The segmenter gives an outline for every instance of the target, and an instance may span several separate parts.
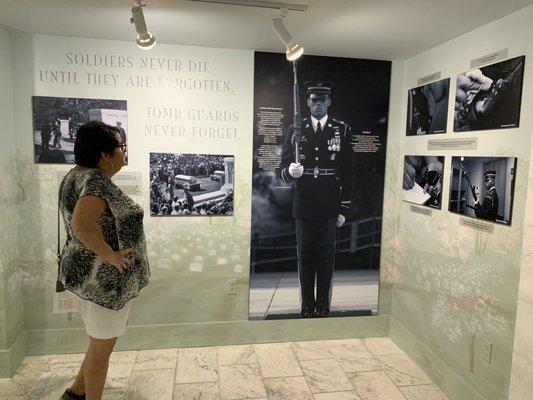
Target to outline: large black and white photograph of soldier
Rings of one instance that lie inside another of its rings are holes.
[[[511,225],[517,161],[516,157],[461,157],[452,157],[452,171],[450,189],[449,211],[471,217],[507,225]]]
[[[269,319],[314,318],[377,315],[378,303],[381,228],[390,82],[390,62],[304,55],[294,63],[287,61],[284,54],[255,52],[255,63],[251,265],[249,319]]]
[[[448,109],[450,79],[447,78],[408,90],[407,126],[406,131],[407,136],[433,134],[441,134],[446,132]]]
[[[234,156],[225,155],[190,154],[180,153],[150,153],[150,216],[232,216],[234,212]]]
[[[91,120],[98,120],[116,128],[120,134],[122,143],[127,145],[127,134],[128,130],[127,117],[127,101],[120,100],[76,98],[32,96],[34,152],[36,163],[74,164],[74,144],[78,128]]]
[[[407,202],[439,209],[441,208],[444,156],[431,156],[409,155],[404,157],[404,166],[402,196],[403,200]]]
[[[458,75],[455,101],[454,132],[461,132],[512,128],[519,127],[524,72],[525,56],[521,56],[467,72]]]

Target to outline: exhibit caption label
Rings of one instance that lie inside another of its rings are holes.
[[[440,80],[442,75],[441,71],[439,71],[434,73],[423,77],[418,79],[417,82],[417,86],[422,86],[431,82],[435,81]]]
[[[466,150],[477,150],[478,146],[478,137],[473,137],[471,138],[445,139],[438,139],[428,140],[427,145],[427,150],[451,150],[455,149]]]
[[[69,291],[62,292],[53,294],[53,314],[63,314],[74,313],[78,312],[78,308],[71,296]]]
[[[478,68],[488,64],[490,64],[507,59],[508,57],[508,49],[504,49],[499,51],[471,60],[470,68]]]
[[[425,208],[415,206],[411,205],[410,207],[410,211],[416,213],[428,216],[432,216],[432,210]]]
[[[460,225],[463,226],[471,228],[479,231],[483,231],[489,233],[493,233],[494,231],[494,226],[491,224],[489,224],[474,220],[466,218],[460,218]]]
[[[113,177],[113,181],[125,194],[130,195],[142,195],[142,186],[141,171],[135,172],[122,172],[118,174]]]

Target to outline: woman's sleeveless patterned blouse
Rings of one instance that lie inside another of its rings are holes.
[[[129,197],[98,169],[80,169],[74,168],[66,175],[61,184],[59,192],[59,205],[65,224],[67,239],[62,251],[61,260],[61,275],[67,289],[75,293],[80,297],[110,309],[117,310],[121,309],[127,301],[137,296],[140,290],[148,284],[150,273],[146,252],[146,245],[143,227],[143,209]],[[87,248],[73,235],[71,222],[74,209],[79,198],[86,195],[96,196],[105,199],[109,207],[103,212],[98,223],[106,242],[116,251],[120,249],[133,248],[133,265],[120,274],[117,269]]]

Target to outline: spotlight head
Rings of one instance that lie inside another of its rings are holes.
[[[155,46],[156,41],[154,37],[147,29],[143,11],[142,8],[146,5],[142,3],[142,0],[137,0],[137,4],[133,5],[131,10],[132,16],[130,19],[130,23],[134,24],[137,32],[138,33],[136,41],[138,47],[144,50],[148,50]]]
[[[288,61],[293,61],[297,60],[300,56],[302,56],[304,52],[304,49],[300,44],[296,43],[295,44],[291,49],[287,49],[286,53],[286,57]]]
[[[282,17],[278,18],[275,18],[272,25],[275,32],[286,47],[286,57],[288,61],[293,61],[299,58],[304,52],[304,48],[300,44],[293,40],[293,39],[283,23],[283,18]]]
[[[148,32],[144,33],[146,34],[139,34],[137,37],[136,42],[139,48],[143,49],[144,50],[149,50],[155,46],[156,42],[156,41],[152,34]]]

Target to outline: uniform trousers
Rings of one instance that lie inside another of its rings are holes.
[[[334,269],[335,255],[335,248],[336,228],[337,218],[331,218],[327,219],[312,220],[304,219],[295,219],[298,259],[298,269],[301,299],[301,309],[308,308],[312,310],[316,307],[329,309],[331,300],[332,290],[332,278]],[[315,300],[315,281],[317,286],[316,301]]]

